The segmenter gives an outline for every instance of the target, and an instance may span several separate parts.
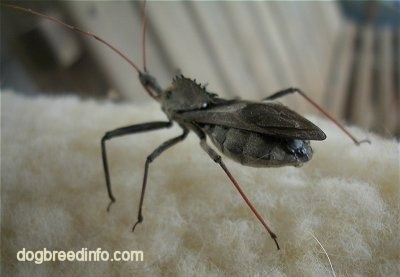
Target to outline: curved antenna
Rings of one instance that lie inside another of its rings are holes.
[[[139,74],[139,75],[143,75],[142,70],[130,59],[110,43],[91,32],[82,29],[72,25],[66,23],[56,18],[30,9],[7,3],[0,3],[0,5],[30,14],[38,16],[46,19],[60,25],[73,31],[76,31],[84,35],[92,38],[107,46],[108,47],[123,59],[135,69]],[[146,17],[143,25],[143,47],[145,47],[145,35],[147,22],[146,24]],[[146,92],[153,98],[155,98],[155,96],[149,88],[145,87]],[[144,70],[146,73],[145,60],[145,51],[143,48],[143,54]]]
[[[147,24],[146,5],[146,1],[144,1],[142,11],[142,17],[143,21],[142,30],[142,54],[143,68],[144,72],[147,72],[146,61],[146,42]]]

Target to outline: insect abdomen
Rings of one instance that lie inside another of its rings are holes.
[[[280,138],[254,132],[216,125],[204,125],[203,129],[210,138],[216,147],[224,154],[230,158],[244,165],[262,167],[280,166],[291,165],[297,166],[311,159],[312,155],[312,150],[309,141],[304,140]]]

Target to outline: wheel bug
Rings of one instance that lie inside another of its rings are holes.
[[[137,219],[133,226],[132,231],[143,221],[142,209],[150,164],[163,152],[185,139],[191,130],[199,137],[201,148],[221,167],[253,213],[265,228],[275,243],[278,250],[280,249],[276,236],[246,196],[218,153],[207,142],[207,136],[217,149],[228,157],[244,165],[258,167],[299,166],[311,159],[313,153],[310,144],[310,140],[325,140],[326,134],[311,122],[283,105],[272,101],[291,93],[298,93],[326,116],[344,132],[358,145],[369,140],[357,140],[339,123],[300,90],[296,88],[291,88],[280,91],[258,102],[235,99],[228,100],[220,98],[193,80],[180,75],[174,78],[170,87],[162,89],[155,77],[150,74],[146,67],[146,57],[145,48],[147,19],[144,15],[142,32],[143,70],[112,45],[98,36],[94,34],[63,22],[57,19],[38,12],[13,5],[1,3],[1,5],[48,19],[67,28],[81,33],[97,40],[108,47],[130,64],[138,73],[140,82],[150,97],[158,101],[169,121],[160,121],[131,125],[106,132],[101,141],[101,152],[108,195],[111,201],[107,208],[108,211],[115,198],[112,192],[106,149],[106,141],[116,137],[172,127],[174,122],[182,128],[182,134],[168,140],[155,149],[146,159]]]

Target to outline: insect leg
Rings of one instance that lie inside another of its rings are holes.
[[[345,129],[343,125],[341,124],[334,118],[323,109],[323,108],[310,98],[301,90],[297,88],[289,88],[277,92],[261,100],[272,100],[294,93],[298,93],[303,97],[312,105],[323,114],[330,120],[340,129],[357,145],[358,145],[365,142],[370,143],[370,139],[357,140],[349,131]]]
[[[148,170],[150,163],[164,151],[185,139],[188,133],[188,129],[184,128],[183,127],[183,132],[181,135],[168,140],[163,143],[152,152],[146,159],[144,172],[143,181],[140,200],[138,213],[138,217],[136,222],[133,226],[132,228],[132,232],[133,232],[136,226],[143,221],[142,210],[143,203],[146,186],[147,182]]]
[[[173,122],[149,122],[151,123],[146,123],[133,125],[119,128],[105,133],[101,140],[102,157],[105,176],[108,194],[111,201],[110,202],[106,210],[109,211],[111,204],[115,202],[115,198],[112,193],[110,179],[107,159],[106,150],[106,141],[115,137],[144,132],[154,130],[171,127]]]
[[[252,204],[243,191],[239,185],[222,160],[221,156],[207,144],[206,140],[206,136],[201,130],[196,128],[197,129],[193,129],[200,138],[200,144],[202,148],[215,162],[219,164],[233,184],[240,194],[248,206],[261,223],[265,228],[271,237],[274,241],[276,245],[278,250],[280,249],[279,245],[277,241],[277,237],[275,233],[272,232],[268,225],[261,216]]]

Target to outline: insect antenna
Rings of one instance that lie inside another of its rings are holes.
[[[147,24],[146,5],[146,1],[143,2],[142,15],[143,22],[142,31],[142,54],[143,68],[144,72],[147,72],[146,61],[146,42]]]
[[[143,2],[142,13],[142,21],[143,19],[142,28],[142,56],[143,68],[143,72],[139,72],[139,79],[142,84],[142,85],[147,92],[152,98],[157,99],[161,92],[161,89],[157,83],[157,82],[153,76],[149,74],[147,69],[146,54],[146,43],[147,23],[146,4],[147,0]]]
[[[9,8],[22,12],[23,12],[40,17],[55,23],[73,31],[75,31],[83,35],[94,39],[98,41],[109,48],[118,55],[137,71],[140,76],[144,75],[148,77],[145,73],[147,72],[146,68],[145,49],[145,34],[147,27],[147,19],[144,15],[142,40],[143,52],[143,64],[144,68],[143,71],[130,59],[113,45],[104,39],[93,33],[89,31],[84,30],[76,26],[64,22],[59,19],[28,8],[23,7],[7,3],[0,3],[0,5]],[[147,93],[153,98],[157,98],[155,93],[148,87],[154,83],[146,83],[146,85],[143,85]],[[143,14],[145,7],[144,3]]]

